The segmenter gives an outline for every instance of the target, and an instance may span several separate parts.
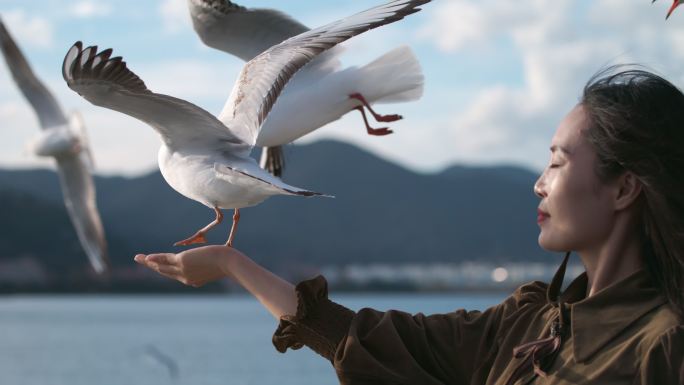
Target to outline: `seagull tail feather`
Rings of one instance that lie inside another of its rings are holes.
[[[423,93],[424,77],[420,63],[411,49],[407,46],[400,46],[388,52],[366,65],[360,68],[359,92],[371,103],[391,103],[411,101],[419,99]]]

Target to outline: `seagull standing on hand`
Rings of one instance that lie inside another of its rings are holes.
[[[369,125],[365,109],[379,122],[390,122],[402,119],[400,115],[379,115],[369,105],[378,102],[399,102],[415,100],[422,96],[424,78],[418,60],[408,47],[399,47],[383,55],[365,66],[341,68],[339,57],[343,50],[340,45],[320,55],[295,75],[283,91],[256,139],[256,145],[263,147],[260,165],[276,176],[281,176],[284,161],[281,146],[343,116],[353,109],[360,111],[368,134],[380,136],[393,133],[388,127],[373,128]],[[201,40],[208,46],[231,54],[248,61],[275,45],[299,34],[309,31],[307,27],[282,12],[272,9],[247,8],[226,0],[187,0],[194,28]]]
[[[55,159],[65,205],[82,247],[87,255],[94,270],[98,273],[104,273],[109,267],[105,234],[97,208],[94,182],[90,172],[92,165],[92,159],[85,136],[85,131],[80,115],[74,112],[68,120],[53,95],[34,74],[27,61],[0,19],[0,45],[8,67],[16,83],[37,114],[42,131],[38,138],[32,143],[33,151],[39,156],[50,156]]]
[[[205,233],[222,221],[221,208],[234,208],[233,225],[226,244],[232,246],[240,208],[255,205],[275,194],[309,196],[321,194],[288,185],[261,168],[249,155],[256,142],[263,124],[284,88],[294,74],[321,53],[354,36],[374,28],[397,21],[420,10],[419,6],[431,0],[396,0],[296,36],[268,49],[251,60],[244,66],[225,106],[218,119],[200,107],[180,99],[151,92],[140,78],[128,69],[120,57],[111,58],[111,48],[97,54],[97,47],[83,48],[79,41],[67,52],[63,65],[63,75],[69,87],[94,104],[121,112],[142,120],[158,131],[162,140],[158,158],[161,173],[169,185],[183,195],[214,209],[217,218],[188,238],[175,244],[182,245],[205,242]],[[321,96],[325,97],[325,90],[321,89]]]

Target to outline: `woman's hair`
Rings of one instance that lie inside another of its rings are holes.
[[[585,87],[580,102],[589,118],[589,126],[584,134],[596,151],[598,156],[596,171],[601,180],[607,181],[626,171],[632,172],[643,185],[638,205],[640,212],[639,224],[642,238],[645,263],[655,283],[680,318],[684,320],[684,94],[676,87],[662,77],[646,71],[623,66],[613,66],[600,71],[591,78]]]

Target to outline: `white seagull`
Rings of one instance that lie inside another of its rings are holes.
[[[298,73],[283,91],[256,139],[256,145],[263,147],[260,165],[279,177],[284,166],[281,146],[343,116],[353,109],[360,111],[368,134],[381,136],[393,133],[388,127],[374,128],[369,126],[364,108],[368,109],[377,122],[390,122],[401,119],[401,115],[380,115],[371,109],[370,104],[409,101],[418,99],[422,96],[424,78],[418,60],[408,47],[399,47],[387,53],[365,66],[342,68],[338,57],[343,50],[341,46],[337,46],[318,57]],[[187,0],[194,28],[200,38],[206,45],[249,61],[269,48],[299,34],[309,31],[307,27],[282,12],[272,9],[246,8],[227,0]]]
[[[65,205],[82,247],[87,255],[94,270],[98,273],[103,273],[109,268],[105,235],[96,204],[95,186],[91,174],[92,160],[85,134],[85,130],[79,114],[73,112],[68,120],[54,97],[34,74],[27,61],[0,19],[0,45],[9,69],[20,90],[35,110],[43,130],[36,140],[32,143],[33,150],[37,155],[54,157],[56,163]]]
[[[182,245],[205,242],[204,234],[223,219],[220,209],[234,208],[233,225],[226,245],[232,245],[240,208],[255,205],[276,194],[308,196],[321,194],[288,185],[261,168],[249,155],[263,124],[282,90],[293,75],[318,55],[341,42],[366,31],[401,19],[405,16],[419,11],[418,6],[431,0],[396,0],[301,34],[272,47],[248,62],[243,68],[223,110],[217,118],[201,108],[184,100],[151,92],[139,77],[129,70],[120,57],[111,58],[111,48],[97,54],[97,47],[84,48],[79,41],[67,52],[63,66],[63,75],[69,87],[94,104],[119,111],[142,120],[158,131],[162,140],[158,161],[162,175],[170,186],[183,195],[214,209],[217,218],[190,237],[175,244]],[[326,97],[325,88],[318,97]]]

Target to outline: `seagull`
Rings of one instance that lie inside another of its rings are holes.
[[[169,355],[163,352],[153,344],[149,344],[145,346],[144,351],[145,355],[164,366],[167,370],[171,379],[176,380],[178,379],[180,370],[179,366],[176,360]]]
[[[365,109],[379,122],[392,122],[403,118],[398,114],[384,115],[376,113],[369,105],[378,102],[398,102],[416,100],[422,96],[424,80],[419,62],[408,46],[396,48],[363,67],[342,67],[339,57],[343,50],[341,46],[337,46],[319,56],[297,74],[283,91],[256,139],[256,144],[263,147],[260,165],[276,176],[281,176],[284,162],[281,146],[343,116],[354,109],[360,112],[368,135],[384,136],[393,132],[388,127],[372,128],[369,124]],[[202,41],[208,46],[228,53],[248,61],[275,45],[295,36],[306,32],[310,29],[284,13],[274,9],[247,8],[226,0],[187,0],[194,29]]]
[[[139,77],[128,69],[121,57],[111,57],[112,49],[106,49],[98,53],[95,45],[84,49],[81,42],[77,42],[68,50],[63,63],[63,76],[69,87],[93,104],[121,112],[141,120],[154,128],[161,135],[162,143],[158,155],[159,168],[166,182],[179,193],[214,210],[215,219],[190,237],[174,244],[187,245],[206,242],[205,233],[223,221],[222,209],[234,208],[233,223],[226,245],[232,246],[236,228],[240,218],[239,208],[253,206],[274,195],[314,196],[323,194],[288,185],[259,166],[249,155],[264,123],[285,86],[297,71],[323,52],[354,36],[374,28],[397,21],[420,10],[419,6],[431,0],[395,0],[321,27],[300,34],[270,48],[245,64],[221,114],[217,118],[205,110],[184,100],[150,91]]]
[[[0,45],[8,67],[16,83],[37,114],[42,130],[39,136],[31,145],[36,155],[53,157],[56,163],[65,205],[81,245],[88,257],[92,268],[99,274],[104,273],[109,267],[104,229],[97,208],[94,182],[91,174],[92,158],[87,141],[83,121],[78,113],[72,113],[68,120],[54,97],[40,80],[35,76],[26,59],[0,19]]]
[[[683,3],[684,3],[684,0],[673,0],[673,3],[668,12],[666,16],[666,20],[668,19],[676,8]],[[655,1],[657,0],[652,0],[652,5]]]

